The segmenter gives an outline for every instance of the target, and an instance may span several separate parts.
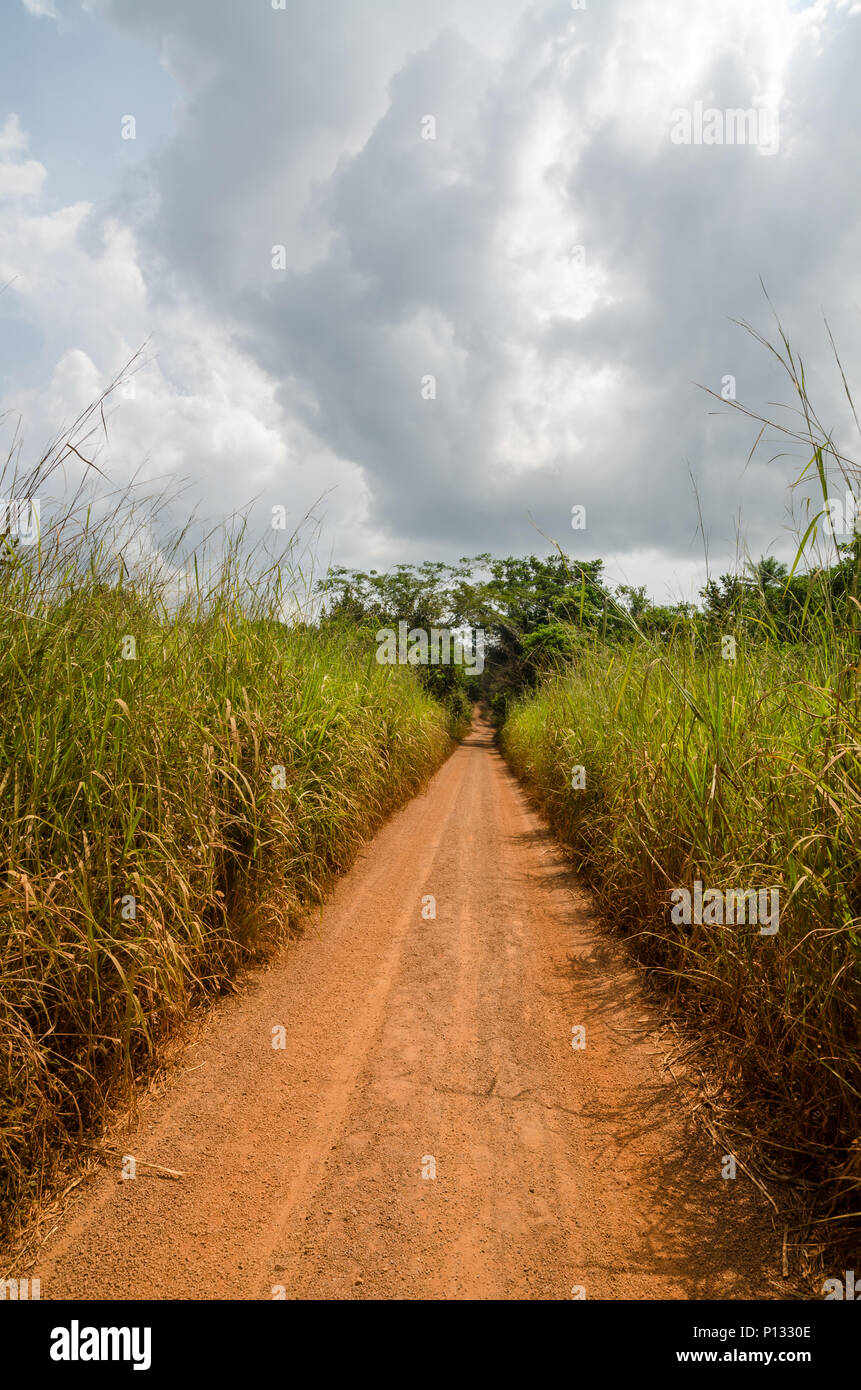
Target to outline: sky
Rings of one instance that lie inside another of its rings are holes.
[[[3,0],[0,9],[0,287],[0,429],[32,460],[141,350],[132,383],[112,396],[97,463],[114,480],[136,477],[171,496],[162,524],[179,524],[190,505],[213,522],[247,508],[251,530],[270,527],[273,506],[285,507],[290,527],[312,516],[320,563],[372,568],[475,554],[547,554],[551,538],[576,558],[603,558],[611,581],[644,584],[657,601],[694,597],[708,573],[734,567],[737,555],[792,557],[806,490],[789,487],[808,459],[767,431],[750,458],[760,428],[720,396],[772,417],[794,402],[778,364],[741,324],[775,336],[767,295],[804,363],[819,417],[855,457],[859,445],[824,326],[827,317],[849,382],[861,385],[861,182],[857,170],[861,115],[861,4],[856,0],[584,0],[146,0]],[[585,527],[572,529],[572,507],[585,507]]]

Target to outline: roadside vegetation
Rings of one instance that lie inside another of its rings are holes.
[[[181,536],[171,547],[143,545],[154,512],[128,494],[101,508],[86,486],[42,524],[40,543],[23,543],[18,512],[6,507],[0,542],[0,1129],[0,1209],[8,1232],[19,1214],[47,1188],[69,1145],[95,1131],[106,1107],[154,1065],[163,1042],[194,1004],[221,991],[239,965],[251,961],[285,934],[390,812],[415,793],[446,757],[464,726],[422,687],[409,667],[379,665],[373,646],[341,620],[311,616],[297,603],[290,549],[272,558],[249,544],[242,524],[210,537],[207,546],[191,553]],[[28,478],[18,477],[11,457],[0,490],[6,501],[48,494],[54,474],[80,457],[95,417],[89,411],[72,434],[57,442]]]
[[[38,1195],[67,1144],[96,1127],[107,1103],[157,1060],[160,1046],[193,1004],[222,989],[239,964],[262,953],[351,861],[362,841],[440,765],[481,700],[498,725],[501,749],[569,849],[600,907],[696,1033],[688,1053],[722,1080],[704,1101],[731,1153],[798,1200],[788,1245],[851,1250],[861,1231],[861,864],[861,543],[853,526],[860,471],[815,416],[802,368],[782,332],[774,351],[793,384],[795,425],[739,410],[801,451],[818,498],[805,515],[793,563],[763,557],[707,582],[695,603],[653,605],[644,589],[606,584],[601,560],[550,554],[400,565],[387,572],[334,568],[301,595],[293,555],[251,546],[241,523],[199,546],[160,541],[127,493],[108,511],[80,492],[43,526],[39,545],[22,545],[7,517],[0,550],[0,841],[4,861],[0,893],[0,1199],[7,1216]],[[379,632],[397,628],[485,633],[483,664],[389,665],[377,661]],[[723,893],[778,892],[779,930],[763,934],[753,922],[677,920],[678,893],[697,885]],[[3,496],[36,496],[88,436],[90,413],[21,481],[9,463]]]
[[[721,1082],[704,1103],[730,1151],[754,1167],[771,1191],[794,1196],[797,1214],[787,1244],[852,1249],[861,1231],[861,856],[861,545],[853,525],[860,470],[821,424],[809,399],[804,369],[781,330],[776,346],[760,338],[789,375],[795,408],[791,426],[735,406],[805,462],[799,484],[813,484],[792,564],[767,556],[707,581],[697,603],[653,604],[643,588],[607,585],[601,560],[574,559],[557,548],[542,557],[466,557],[454,565],[401,566],[386,575],[336,570],[326,583],[353,617],[472,625],[486,630],[487,660],[482,675],[445,674],[490,708],[507,761],[538,801],[591,887],[604,918],[623,935],[672,1004],[699,1032],[689,1056],[706,1060]],[[761,934],[759,922],[673,921],[677,889],[694,893],[696,883],[724,894],[778,890],[779,931]]]
[[[782,434],[804,448],[821,502],[808,513],[792,567],[768,558],[707,584],[694,610],[654,610],[642,593],[607,596],[619,628],[610,640],[599,622],[561,621],[571,653],[550,657],[540,683],[520,688],[500,736],[506,758],[538,800],[596,896],[601,912],[623,935],[702,1036],[697,1050],[722,1076],[708,1103],[732,1152],[750,1159],[773,1193],[798,1199],[788,1245],[854,1251],[861,1229],[861,859],[861,602],[859,541],[851,522],[859,471],[821,426],[809,401],[803,370],[784,337],[775,349],[792,381],[801,427]],[[704,890],[779,889],[779,931],[769,936],[750,923],[679,922],[674,891],[700,881]]]

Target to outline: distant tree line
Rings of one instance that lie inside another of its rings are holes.
[[[737,573],[723,573],[700,589],[700,603],[654,604],[643,586],[607,585],[601,559],[579,561],[563,555],[493,558],[489,553],[463,558],[455,564],[428,561],[418,565],[402,564],[383,572],[334,567],[318,585],[323,601],[323,622],[344,622],[367,629],[371,643],[377,630],[405,621],[411,629],[482,629],[486,635],[485,669],[479,677],[454,666],[418,668],[424,683],[442,700],[486,697],[501,714],[510,695],[535,684],[545,670],[573,661],[584,642],[628,643],[642,640],[665,649],[682,640],[702,650],[720,647],[721,638],[731,634],[743,640],[797,643],[818,631],[825,616],[830,630],[859,626],[859,538],[840,548],[838,562],[829,568],[809,568],[803,574],[768,556]]]

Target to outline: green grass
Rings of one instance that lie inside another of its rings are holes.
[[[415,793],[446,757],[460,728],[406,668],[378,665],[373,644],[341,627],[285,618],[285,559],[262,569],[228,541],[218,562],[186,555],[179,584],[177,564],[138,566],[132,578],[116,559],[117,514],[96,526],[84,508],[36,547],[21,547],[8,534],[0,554],[0,964],[0,1208],[8,1220],[43,1192],[69,1143],[97,1126],[107,1104],[156,1061],[162,1043],[193,1004],[217,992],[240,963],[252,959],[285,931],[301,907],[317,900],[387,815]]]
[[[799,542],[791,571],[765,586],[766,564],[757,565],[758,586],[731,581],[720,614],[677,613],[667,634],[650,637],[628,617],[629,640],[610,645],[579,631],[573,659],[511,708],[501,736],[506,757],[542,805],[594,891],[602,911],[666,988],[672,1004],[703,1031],[696,1049],[708,1055],[718,1082],[702,1099],[716,1111],[733,1151],[743,1151],[795,1201],[793,1244],[851,1254],[861,1234],[861,853],[861,543],[857,534],[835,549],[822,525],[829,498],[861,493],[861,466],[840,448],[810,401],[806,368],[775,313],[775,341],[744,325],[783,369],[791,386],[791,408],[766,415],[738,402],[731,405],[761,427],[754,449],[766,433],[806,463],[795,482]],[[765,937],[752,925],[674,922],[672,892],[698,881],[721,892],[778,888],[780,896],[779,932]],[[861,423],[828,323],[825,328],[848,407],[846,430]],[[724,660],[720,642],[728,633],[736,637],[736,659]],[[585,768],[585,787],[570,785],[573,766]]]
[[[674,1001],[704,1026],[713,1042],[712,1054],[735,1098],[738,1132],[753,1135],[766,1171],[792,1173],[812,1201],[814,1236],[861,1208],[861,1056],[859,1052],[859,935],[861,931],[861,710],[857,688],[858,634],[786,648],[741,640],[734,664],[678,641],[659,659],[640,643],[614,649],[595,643],[568,669],[516,704],[502,731],[503,750],[513,768],[535,794],[595,892],[602,912],[661,976]],[[780,888],[779,933],[761,937],[756,926],[675,925],[671,919],[671,890],[696,881],[719,889]],[[571,770],[585,767],[586,788],[571,788]]]

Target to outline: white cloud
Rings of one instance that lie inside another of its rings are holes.
[[[139,394],[111,417],[111,453],[125,467],[195,476],[209,510],[230,511],[257,490],[299,512],[331,485],[329,539],[339,559],[360,562],[542,547],[528,517],[563,541],[572,503],[588,505],[588,548],[657,575],[661,554],[689,582],[698,509],[687,472],[695,474],[715,559],[733,555],[739,505],[755,551],[781,536],[788,465],[743,467],[755,431],[721,416],[691,382],[714,386],[733,373],[741,399],[757,405],[780,391],[765,356],[728,321],[735,316],[765,323],[761,273],[814,369],[824,365],[818,306],[831,310],[851,373],[861,360],[852,342],[861,192],[847,176],[861,124],[861,100],[852,60],[858,21],[848,3],[728,0],[721,7],[654,0],[619,0],[573,12],[567,3],[382,0],[374,8],[349,0],[251,12],[221,0],[184,4],[94,0],[93,12],[157,49],[184,93],[175,136],[109,213],[81,204],[48,212],[40,200],[45,179],[13,117],[1,130],[0,277],[14,276],[20,308],[45,337],[38,366],[51,388],[17,387],[37,420],[88,385],[78,352],[106,379],[149,333],[153,360],[139,378]],[[781,150],[769,160],[744,147],[675,147],[668,137],[673,109],[699,100],[722,109],[781,103]],[[418,384],[427,372],[437,376],[437,400],[422,400]],[[287,271],[271,270],[272,245],[287,246]],[[421,141],[421,117],[436,117],[437,140]]]
[[[5,159],[10,156],[23,154],[27,147],[27,137],[20,124],[20,120],[17,113],[10,113],[0,129],[0,157]]]
[[[35,198],[41,193],[46,171],[43,165],[37,161],[24,158],[27,148],[27,138],[16,113],[10,113],[0,128],[0,201],[11,202]]]
[[[52,0],[22,0],[24,9],[29,13],[37,17],[45,17],[57,20],[59,17],[57,10]]]
[[[358,523],[365,493],[357,469],[335,458],[299,424],[288,424],[276,399],[277,382],[234,343],[230,329],[180,297],[159,306],[151,305],[133,233],[113,218],[103,223],[94,237],[92,209],[84,203],[52,212],[0,203],[0,284],[9,281],[16,312],[41,334],[44,345],[32,380],[9,384],[0,398],[0,409],[23,421],[27,457],[37,455],[50,437],[69,424],[106,388],[148,338],[146,347],[128,382],[107,404],[108,439],[97,430],[92,441],[100,467],[119,483],[134,476],[166,487],[190,477],[202,516],[217,520],[241,508],[257,493],[286,506],[293,525],[327,489],[338,488],[338,503],[329,505],[333,517]],[[258,524],[270,514],[257,511]],[[172,519],[182,522],[182,509]]]

